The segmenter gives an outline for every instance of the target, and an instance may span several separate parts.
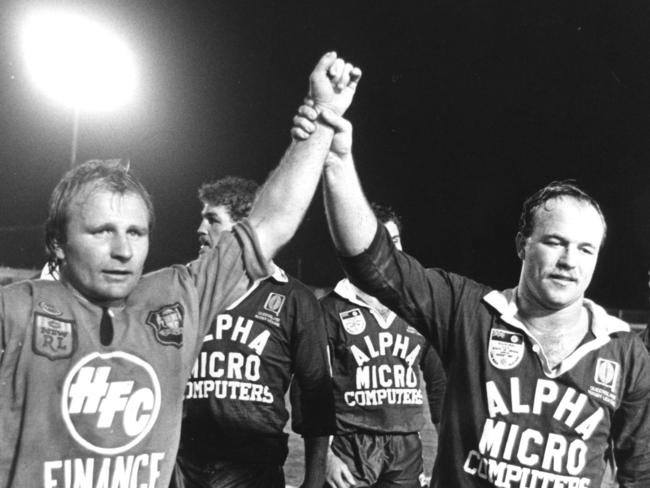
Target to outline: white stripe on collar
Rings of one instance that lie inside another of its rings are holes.
[[[346,277],[337,283],[333,291],[342,298],[352,303],[363,307],[369,310],[378,321],[384,328],[389,326],[396,319],[396,314],[391,310],[388,316],[384,319],[379,312],[378,312],[370,305],[361,299],[357,293],[357,291],[353,284]]]

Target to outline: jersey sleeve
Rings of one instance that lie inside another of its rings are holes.
[[[425,384],[431,419],[434,424],[438,424],[440,421],[446,382],[446,375],[439,356],[431,346],[427,345],[421,359],[420,366],[423,376]]]
[[[272,272],[272,267],[269,261],[262,255],[255,231],[248,221],[244,221],[235,225],[232,232],[224,232],[214,248],[189,264],[188,268],[197,290],[200,307],[200,326],[207,329],[216,315],[243,295],[254,281],[270,276]]]
[[[473,311],[464,309],[473,308],[489,292],[490,288],[456,274],[437,269],[427,269],[412,257],[396,249],[383,225],[377,225],[377,232],[369,248],[357,256],[340,258],[343,266],[350,280],[363,291],[374,296],[420,332],[434,345],[444,364],[448,364],[450,354],[453,354],[453,328],[456,322],[466,323],[458,320]]]
[[[320,306],[315,296],[307,290],[301,290],[297,297],[294,333],[291,344],[294,372],[294,381],[292,381],[292,405],[298,415],[292,423],[294,430],[306,437],[328,436],[334,433],[335,425],[335,416],[330,364],[327,349],[327,337]]]
[[[612,424],[612,434],[617,471],[617,479],[621,488],[638,488],[650,486],[650,357],[641,341],[636,338],[632,341],[630,354],[632,366],[629,371],[629,378],[624,384],[628,385],[619,408],[615,412]]]

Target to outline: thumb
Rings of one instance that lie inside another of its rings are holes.
[[[327,75],[327,71],[337,58],[335,51],[331,51],[324,54],[320,59],[316,65],[312,73],[312,77],[323,77]]]
[[[334,128],[336,132],[345,132],[351,130],[351,123],[333,111],[325,107],[322,107],[321,112],[321,116],[325,122],[333,128]]]

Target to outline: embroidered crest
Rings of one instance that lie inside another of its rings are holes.
[[[613,392],[616,390],[616,386],[620,370],[620,364],[614,361],[601,358],[598,358],[595,370],[594,381],[598,384],[607,387]]]
[[[62,315],[62,311],[61,313],[55,306],[48,303],[44,301],[40,301],[38,304],[41,309],[49,315],[58,316]]]
[[[32,342],[32,346],[34,353],[46,357],[51,360],[65,359],[71,357],[77,348],[77,335],[75,322],[61,319],[42,314],[36,312],[34,315],[34,330]]]
[[[512,369],[520,363],[523,357],[525,348],[523,335],[515,332],[511,332],[506,330],[493,328],[490,333],[488,349],[488,355],[490,363],[495,367],[502,370]]]
[[[172,305],[166,305],[155,311],[150,312],[147,318],[146,323],[154,329],[156,339],[163,345],[172,345],[179,348],[183,345],[183,324],[184,314],[183,307],[177,303]]]
[[[264,309],[278,316],[286,299],[284,295],[278,294],[279,293],[270,292],[264,304]]]
[[[342,324],[344,328],[348,333],[353,335],[357,335],[361,333],[365,330],[366,324],[365,319],[360,309],[356,308],[351,310],[346,311],[339,314]]]

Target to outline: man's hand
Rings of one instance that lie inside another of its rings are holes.
[[[351,156],[352,148],[352,127],[351,123],[342,117],[327,109],[322,109],[320,113],[323,121],[329,125],[336,131],[326,161],[326,165],[334,163]],[[308,99],[306,99],[304,104],[299,107],[298,112],[294,117],[291,133],[294,138],[300,140],[306,140],[316,129],[315,122],[319,115],[318,111],[314,107],[314,102]]]
[[[347,465],[329,449],[328,451],[326,467],[326,480],[332,488],[348,488],[355,485],[355,481]]]
[[[329,52],[322,57],[310,75],[310,82],[309,97],[314,101],[316,109],[326,108],[339,115],[343,115],[351,103],[353,97],[361,75],[361,70],[340,58],[338,58],[335,52]]]

